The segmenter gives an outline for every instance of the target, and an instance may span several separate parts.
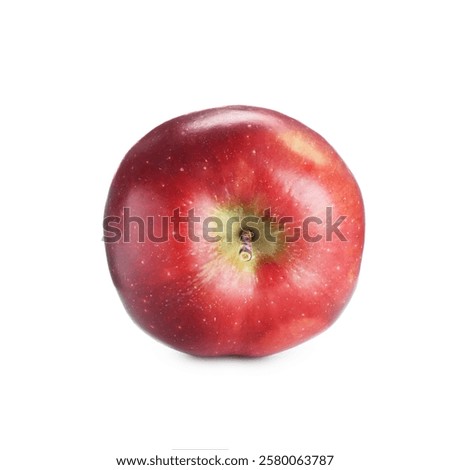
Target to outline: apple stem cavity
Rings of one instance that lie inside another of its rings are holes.
[[[241,244],[239,252],[239,256],[241,260],[247,262],[251,260],[253,256],[252,243],[253,233],[249,230],[243,230],[241,233],[240,238]]]

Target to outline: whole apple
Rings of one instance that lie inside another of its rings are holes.
[[[107,257],[112,279],[129,314],[144,330],[175,349],[199,356],[265,356],[296,346],[323,331],[334,322],[348,302],[354,290],[359,272],[364,240],[364,211],[361,193],[352,174],[333,148],[318,134],[296,120],[271,110],[245,106],[230,106],[192,113],[166,122],[147,134],[127,153],[114,178],[108,195],[103,226]]]

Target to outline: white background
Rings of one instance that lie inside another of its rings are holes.
[[[449,214],[449,29],[446,2],[272,1],[229,1],[2,2],[0,9],[1,86],[0,119],[1,263],[1,416],[0,467],[7,469],[115,469],[115,458],[208,454],[212,452],[171,451],[175,448],[224,448],[223,456],[256,458],[261,454],[334,454],[333,470],[448,468],[449,417]],[[124,154],[141,136],[163,121],[194,110],[230,104],[246,104],[271,108],[298,119],[323,135],[341,154],[357,178],[364,196],[367,216],[367,241],[358,290],[338,322],[324,334],[295,349],[261,360],[200,360],[171,350],[140,331],[128,317],[111,282],[102,245],[102,215],[109,184]]]

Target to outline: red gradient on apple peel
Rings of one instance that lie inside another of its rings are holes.
[[[226,242],[209,242],[198,233],[200,240],[177,241],[172,236],[165,242],[138,239],[138,223],[131,224],[129,241],[120,240],[105,244],[111,276],[126,309],[135,322],[151,335],[177,350],[199,356],[265,356],[296,346],[323,331],[335,321],[350,299],[358,279],[364,240],[364,211],[361,193],[352,174],[333,148],[319,135],[296,120],[271,110],[244,106],[231,106],[188,114],[162,124],[146,135],[127,153],[112,182],[105,209],[105,218],[114,216],[121,220],[116,226],[123,231],[124,208],[129,208],[131,215],[146,220],[151,215],[158,233],[162,216],[171,216],[176,208],[184,217],[191,208],[200,219],[215,216],[225,223],[230,217],[261,216],[267,207],[276,219],[289,216],[294,220],[283,227],[273,223],[277,241],[255,240],[252,245],[237,228]],[[309,216],[317,222],[310,224],[311,236],[324,235],[316,242],[301,239],[288,243],[285,238]],[[334,222],[340,216],[346,216],[338,228],[345,240],[332,233],[332,237],[324,237],[328,208],[332,208]],[[239,255],[242,240],[249,245],[253,257],[248,260]],[[187,235],[187,228],[182,225],[180,234]]]

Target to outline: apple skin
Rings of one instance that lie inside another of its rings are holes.
[[[130,241],[121,240],[105,243],[111,276],[126,309],[134,321],[153,337],[180,351],[199,356],[265,356],[296,346],[323,331],[334,322],[350,299],[358,279],[364,240],[364,209],[360,190],[352,174],[333,148],[318,134],[296,120],[271,110],[245,106],[231,106],[192,113],[166,122],[143,137],[125,156],[113,180],[106,203],[105,218],[118,217],[117,227],[124,231],[124,208],[134,217],[154,217],[155,234],[159,233],[161,217],[171,215],[178,207],[184,216],[192,207],[201,218],[217,214],[222,216],[254,214],[261,217],[267,207],[275,217],[292,216],[295,222],[283,229],[290,234],[307,217],[318,217],[324,224],[310,224],[310,235],[324,234],[327,207],[333,209],[333,220],[346,216],[339,228],[345,242],[333,233],[331,239],[312,242],[302,238],[292,244],[281,238],[273,256],[259,256],[247,262],[239,259],[236,241],[227,245],[204,240],[180,242],[171,237],[165,242],[138,239],[139,223],[130,223]],[[180,233],[187,234],[186,224],[181,224]],[[105,238],[112,233],[105,227]]]

